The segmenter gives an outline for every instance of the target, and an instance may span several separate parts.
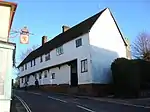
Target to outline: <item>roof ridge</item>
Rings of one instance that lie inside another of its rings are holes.
[[[78,37],[78,36],[82,36],[81,35],[86,33],[89,32],[89,31],[93,25],[100,16],[107,8],[106,8],[101,11],[97,13],[92,16],[85,19],[72,27],[66,31],[61,33],[57,35],[53,38],[47,42],[42,46],[41,46],[35,50],[30,53],[18,66],[18,67],[27,62],[28,62],[34,58],[39,56],[40,55],[46,53],[44,52],[48,52],[48,51],[53,49],[61,45]],[[34,57],[32,56],[34,52],[34,55],[36,52],[37,56]],[[55,42],[55,46],[54,44]],[[51,45],[51,49],[50,47]]]

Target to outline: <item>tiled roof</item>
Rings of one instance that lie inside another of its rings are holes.
[[[19,67],[24,64],[32,60],[37,57],[41,56],[41,55],[46,53],[62,45],[67,42],[72,40],[86,33],[88,33],[93,25],[100,16],[107,8],[105,8],[105,9],[89,18],[74,26],[68,30],[58,35],[51,40],[46,43],[42,46],[35,50],[30,53],[18,66]],[[126,44],[117,24],[116,25],[120,33],[125,44],[126,46]],[[115,22],[116,23],[115,19],[113,18]]]
[[[105,10],[107,9],[105,9],[100,12],[89,18],[78,24],[66,31],[58,35],[51,40],[44,44],[44,45],[33,51],[20,63],[18,67],[32,60],[37,57],[41,56],[41,55],[46,53],[52,50],[53,49],[58,47],[69,41],[70,41],[80,36],[81,35],[85,34],[85,33],[89,32],[89,31],[95,22],[104,11]]]

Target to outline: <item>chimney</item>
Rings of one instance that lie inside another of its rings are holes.
[[[42,39],[42,45],[44,45],[47,41],[47,36],[43,36]]]
[[[64,32],[68,30],[69,29],[71,28],[68,26],[63,25],[62,28],[62,32]]]

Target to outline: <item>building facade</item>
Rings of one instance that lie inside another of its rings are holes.
[[[127,58],[126,52],[128,45],[125,40],[112,14],[108,8],[107,8],[93,16],[87,19],[71,28],[63,26],[63,32],[47,42],[47,37],[45,36],[42,37],[42,45],[38,48],[30,53],[19,65],[18,68],[20,72],[19,77],[20,75],[20,88],[24,87],[24,83],[27,81],[29,86],[34,86],[35,79],[38,79],[40,84],[42,88],[53,90],[57,90],[56,87],[65,92],[71,90],[71,88],[77,88],[76,92],[80,91],[83,93],[93,94],[95,90],[96,90],[103,85],[108,85],[112,80],[111,72],[110,70],[111,64],[115,59],[119,57],[123,57]]]
[[[10,43],[9,40],[9,33],[12,23],[15,12],[17,5],[17,4],[9,2],[1,1],[0,2],[0,35],[0,112],[10,112],[10,107],[11,95],[12,77],[12,68],[14,63],[15,50],[15,46],[17,46],[13,43]]]

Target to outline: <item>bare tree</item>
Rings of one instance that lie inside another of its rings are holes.
[[[132,46],[132,56],[137,59],[139,59],[150,60],[150,34],[144,32],[144,33],[139,34],[136,39]]]
[[[32,47],[27,49],[26,51],[22,52],[20,56],[20,60],[24,60],[29,54],[30,53],[34,50],[38,48],[38,45],[33,45]]]

